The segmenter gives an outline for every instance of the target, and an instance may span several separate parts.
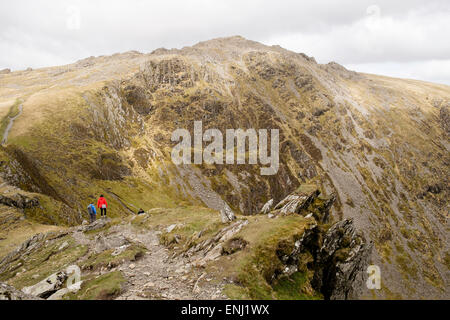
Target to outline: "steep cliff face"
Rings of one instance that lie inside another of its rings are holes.
[[[67,66],[0,75],[0,96],[2,105],[11,105],[19,98],[23,100],[23,113],[16,119],[8,137],[7,146],[0,151],[2,175],[8,183],[44,198],[51,210],[29,209],[29,215],[44,223],[80,224],[87,200],[105,192],[112,202],[111,215],[126,215],[140,207],[176,207],[180,205],[204,205],[218,211],[229,206],[236,214],[257,215],[269,200],[275,205],[300,186],[313,183],[321,189],[325,201],[333,198],[330,219],[350,218],[375,246],[367,260],[381,267],[383,289],[374,293],[375,297],[448,297],[449,255],[447,230],[449,186],[448,104],[450,100],[449,86],[363,74],[347,70],[336,63],[317,64],[313,58],[274,46],[270,47],[238,37],[211,40],[178,50],[157,50],[150,54],[129,53],[86,60]],[[277,174],[263,177],[257,165],[174,165],[170,159],[172,131],[181,127],[193,132],[194,120],[203,122],[203,129],[280,129],[280,164]],[[323,252],[322,263],[327,264],[334,254]],[[363,291],[363,297],[372,298],[373,293]],[[347,289],[337,295],[347,296]]]

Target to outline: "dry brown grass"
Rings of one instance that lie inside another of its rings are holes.
[[[63,230],[63,227],[39,224],[29,220],[23,219],[23,214],[16,209],[3,206],[0,206],[0,221],[2,222],[0,225],[0,259],[9,253],[14,250],[26,240],[39,233],[45,233],[51,231],[56,231]]]

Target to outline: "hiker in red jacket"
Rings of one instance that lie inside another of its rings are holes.
[[[103,195],[100,195],[100,196],[97,202],[97,207],[100,209],[101,213],[101,217],[105,216],[106,217],[107,202]]]

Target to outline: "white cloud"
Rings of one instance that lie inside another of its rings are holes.
[[[351,64],[346,64],[345,67],[351,70],[357,70],[360,72],[387,75],[394,77],[412,79],[416,79],[446,84],[450,84],[450,59],[444,60],[433,60],[410,62],[383,62],[373,63]]]
[[[132,50],[147,52],[159,47],[180,47],[217,37],[239,34],[247,38],[269,44],[280,44],[288,49],[312,55],[320,62],[336,61],[342,64],[372,70],[389,75],[407,74],[413,64],[417,72],[411,74],[423,77],[427,80],[450,83],[450,77],[437,66],[450,56],[450,42],[446,41],[450,28],[450,3],[445,0],[401,0],[397,1],[379,0],[374,3],[370,0],[353,1],[349,0],[283,1],[200,0],[186,1],[177,0],[156,1],[134,0],[125,1],[113,0],[17,0],[0,2],[0,68],[20,69],[69,63],[88,56],[107,54]]]
[[[371,12],[350,24],[334,26],[327,31],[318,33],[306,33],[301,31],[296,33],[271,37],[267,42],[273,44],[277,43],[288,48],[299,51],[303,50],[314,56],[320,61],[329,61],[334,59],[342,63],[363,63],[389,61],[396,61],[401,62],[434,59],[445,59],[450,57],[450,41],[446,41],[450,27],[450,10],[430,13],[426,11],[414,10],[407,12],[403,16],[398,18],[388,15],[383,15],[382,9],[375,6]]]

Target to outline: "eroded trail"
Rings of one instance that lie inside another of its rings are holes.
[[[13,125],[15,120],[22,114],[23,108],[23,103],[21,103],[18,107],[18,114],[13,117],[9,117],[9,121],[4,133],[3,134],[2,143],[3,145],[7,143],[8,136],[11,129]]]
[[[75,236],[79,242],[90,245],[93,251],[103,251],[107,246],[118,249],[126,243],[140,244],[146,248],[146,252],[135,261],[125,262],[113,269],[121,271],[126,280],[122,291],[115,299],[121,300],[160,299],[227,299],[222,293],[223,285],[214,283],[201,269],[193,268],[189,259],[179,256],[175,256],[164,246],[159,243],[158,230],[140,229],[130,224],[120,224],[110,228],[107,234],[97,236],[92,242],[87,238],[81,235]]]

